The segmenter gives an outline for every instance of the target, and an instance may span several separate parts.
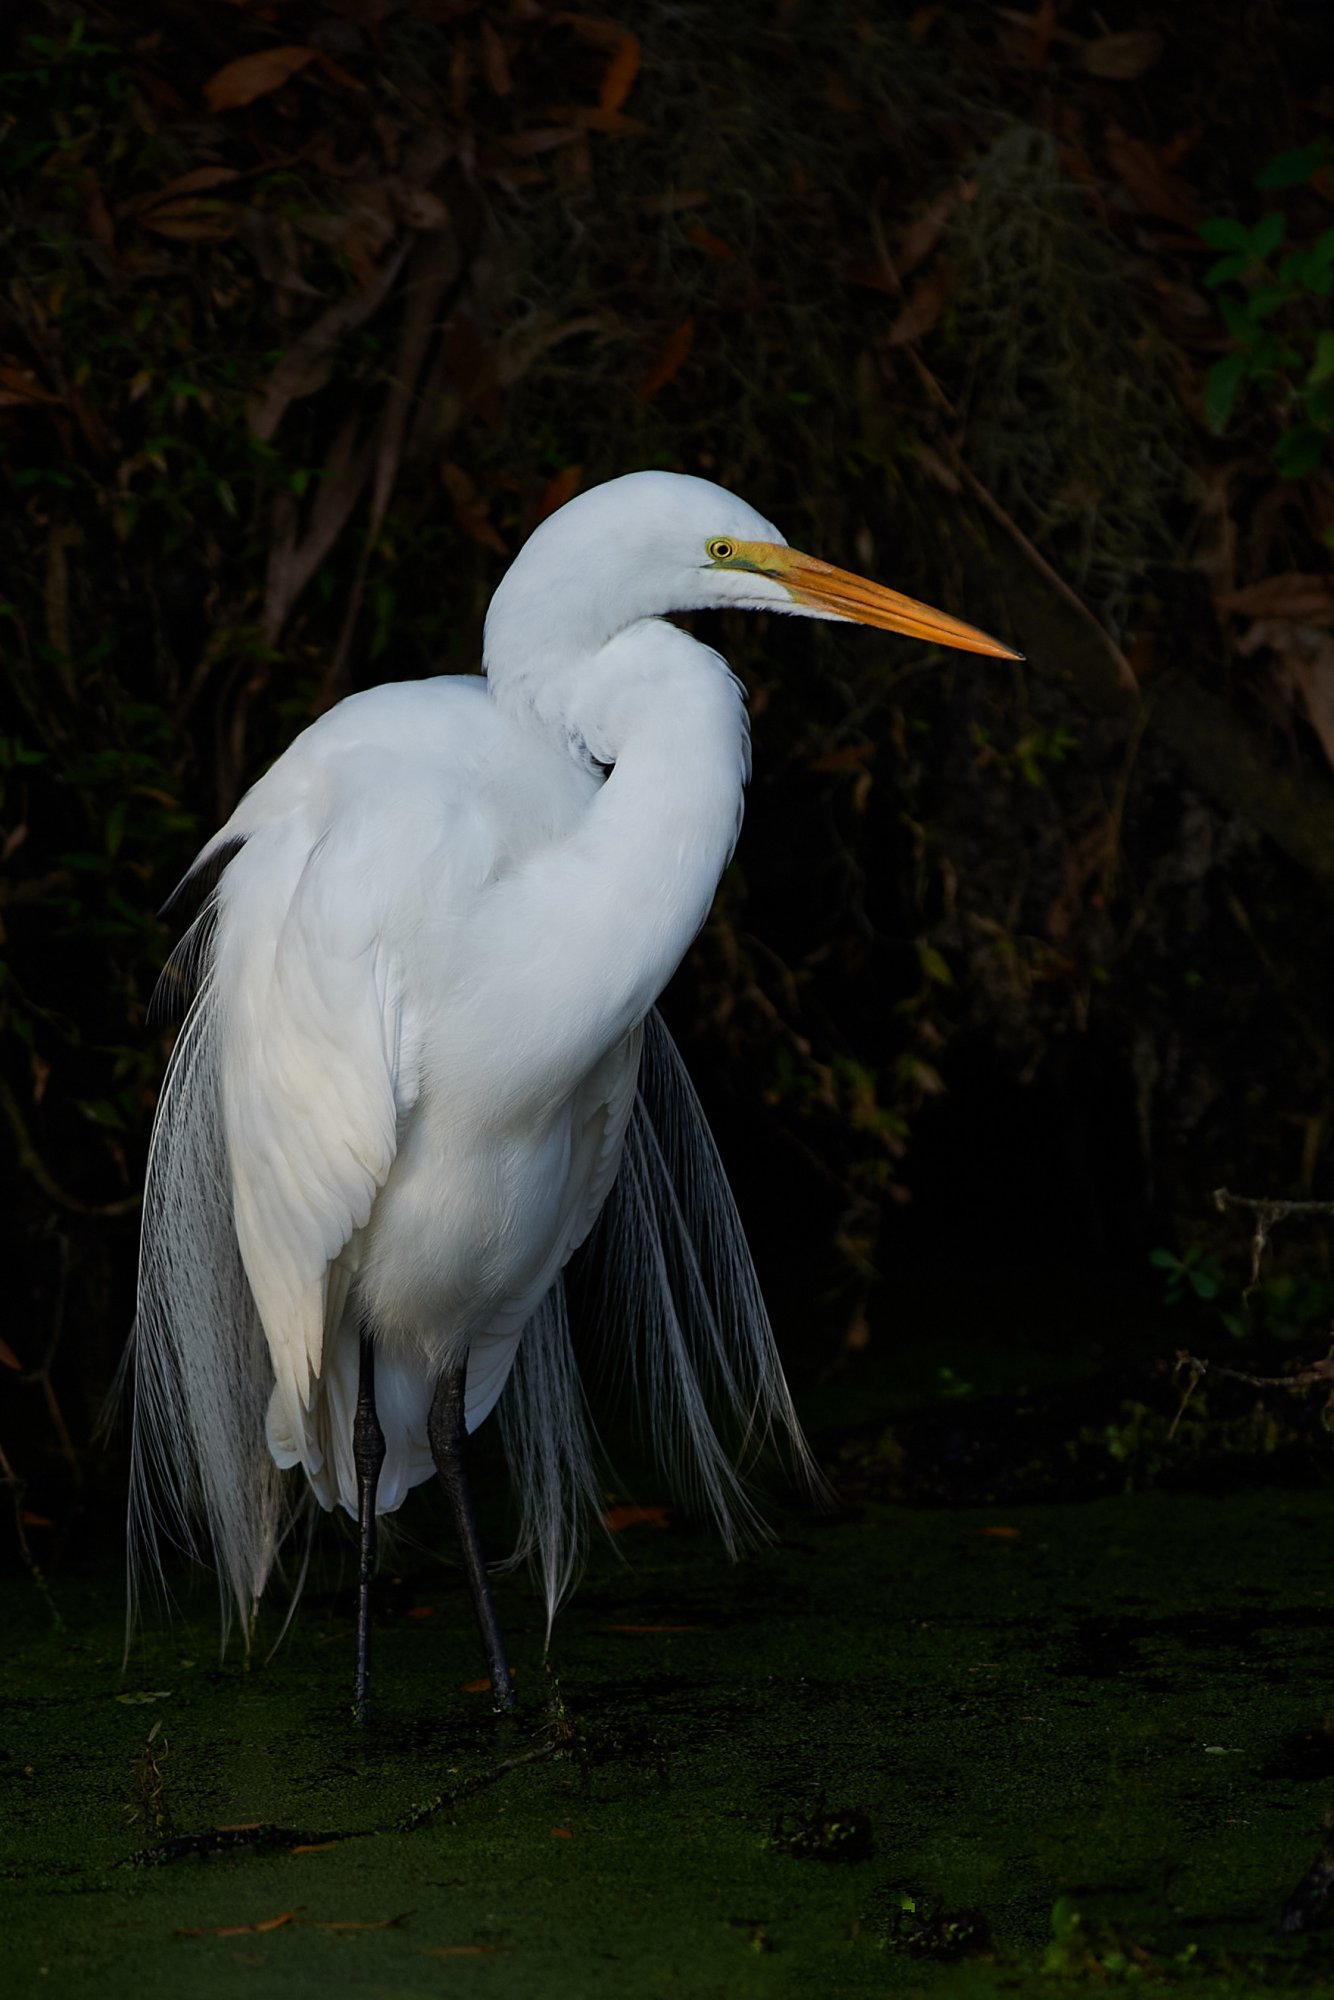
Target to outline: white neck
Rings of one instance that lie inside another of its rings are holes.
[[[493,696],[538,726],[585,745],[595,759],[614,768],[574,831],[497,885],[493,901],[505,936],[522,938],[539,1004],[533,1050],[515,1045],[514,1062],[548,1065],[552,1047],[560,1048],[561,1075],[542,1079],[540,1087],[559,1093],[634,1027],[654,1004],[705,919],[739,831],[750,754],[743,693],[721,659],[674,626],[645,620],[616,637],[574,668],[517,686],[503,677]]]

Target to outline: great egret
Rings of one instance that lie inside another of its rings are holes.
[[[749,1503],[706,1410],[709,1389],[752,1439],[778,1429],[807,1458],[737,1216],[698,1105],[652,1008],[706,917],[740,827],[750,748],[742,688],[719,655],[666,620],[669,612],[729,606],[862,623],[1005,659],[1010,649],[946,615],[789,548],[775,527],[732,494],[700,478],[641,471],[574,498],[534,532],[496,591],[485,626],[484,674],[387,685],[347,698],[300,734],[203,849],[186,881],[216,884],[173,961],[194,992],[159,1102],[147,1175],[136,1330],[131,1571],[158,1565],[158,1522],[187,1543],[202,1516],[227,1598],[249,1624],[291,1517],[287,1469],[300,1467],[317,1501],[358,1519],[361,1554],[356,1707],[365,1718],[376,1519],[438,1470],[448,1494],[498,1704],[512,1689],[463,1473],[463,1442],[502,1396],[524,1549],[540,1561],[550,1616],[571,1578],[593,1477],[584,1407],[561,1302],[561,1273],[608,1203],[609,1339],[635,1344],[661,1448],[734,1544]]]

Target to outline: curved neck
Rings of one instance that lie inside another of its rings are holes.
[[[532,1017],[532,1042],[522,1027],[513,1054],[516,1071],[549,1070],[539,1086],[560,1095],[639,1022],[654,1003],[704,922],[737,838],[749,765],[749,739],[742,689],[719,658],[673,626],[653,622],[620,635],[573,675],[560,709],[561,722],[613,771],[571,833],[532,857],[495,889],[491,901],[504,937],[521,938],[541,1004]]]

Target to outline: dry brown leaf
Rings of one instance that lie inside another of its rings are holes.
[[[710,199],[708,191],[699,189],[686,189],[645,196],[640,199],[638,206],[643,213],[653,215],[665,215],[707,205]]]
[[[460,1691],[474,1693],[491,1691],[492,1683],[489,1678],[479,1678],[460,1684]],[[511,1681],[516,1678],[516,1670],[511,1666],[509,1673]]]
[[[339,340],[369,318],[384,300],[411,246],[410,240],[398,246],[374,272],[371,283],[361,291],[339,301],[325,311],[300,335],[247,405],[251,434],[264,441],[272,437],[290,402],[315,392],[328,378],[332,354]]]
[[[265,592],[262,629],[268,642],[275,641],[295,602],[337,540],[361,494],[373,462],[372,441],[357,442],[357,417],[349,417],[330,448],[321,479],[316,483],[304,534],[299,536],[299,509],[291,492],[276,496],[272,513],[273,527]]]
[[[901,297],[903,289],[897,273],[887,260],[879,259],[873,262],[860,262],[843,268],[842,275],[845,282],[890,296]]]
[[[624,1504],[606,1509],[600,1517],[603,1526],[611,1533],[618,1533],[631,1526],[647,1525],[662,1529],[668,1528],[670,1521],[669,1509],[663,1505],[640,1505]]]
[[[140,227],[169,238],[181,240],[220,240],[234,235],[236,228],[235,214],[229,206],[216,200],[193,198],[162,203],[135,218]]]
[[[1028,51],[1028,62],[1033,69],[1040,69],[1046,64],[1056,26],[1057,0],[1039,0],[1039,4],[1033,19],[1032,38]]]
[[[675,378],[686,359],[693,342],[695,329],[693,319],[687,318],[676,327],[666,341],[648,370],[639,390],[639,400],[647,402]]]
[[[495,351],[483,341],[472,318],[461,312],[450,319],[445,332],[443,359],[449,411],[446,427],[452,429],[462,411],[474,410],[483,423],[494,430],[502,423],[505,407],[499,375],[499,361]]]
[[[920,444],[915,447],[914,456],[925,472],[946,491],[956,495],[963,491],[962,482],[957,473],[934,447],[926,444]]]
[[[897,254],[897,267],[901,276],[906,276],[922,262],[936,246],[951,215],[961,202],[971,201],[976,191],[976,181],[962,181],[941,192],[905,230]]]
[[[689,241],[718,261],[731,261],[736,254],[732,247],[724,239],[703,225],[694,225],[686,232]]]
[[[603,46],[614,47],[624,38],[626,31],[622,24],[600,16],[593,16],[570,10],[558,10],[547,17],[553,25],[557,24],[570,27],[574,32],[585,39]]]
[[[582,476],[582,465],[574,464],[564,468],[550,479],[543,492],[536,511],[534,525],[546,518],[568,502],[579,489]]]
[[[316,1922],[311,1927],[327,1933],[338,1933],[360,1931],[375,1931],[402,1927],[415,1912],[405,1911],[387,1919],[379,1920],[336,1920]]]
[[[462,467],[447,461],[441,467],[442,479],[454,505],[455,515],[460,525],[473,540],[501,555],[509,555],[507,545],[490,519],[483,499],[472,481]]]
[[[1173,221],[1194,232],[1199,218],[1199,207],[1193,192],[1181,178],[1168,170],[1157,150],[1144,140],[1132,137],[1114,123],[1108,130],[1106,146],[1109,163],[1141,212]]]
[[[87,444],[98,458],[105,459],[109,454],[109,445],[105,427],[100,417],[79,388],[75,387],[70,392],[69,407]]]
[[[505,1945],[455,1945],[440,1947],[424,1947],[424,1955],[452,1957],[512,1954],[516,1947]]]
[[[1216,600],[1221,608],[1254,618],[1287,620],[1317,626],[1334,624],[1334,581],[1323,575],[1286,571],[1240,589],[1221,593]]]
[[[504,44],[498,32],[490,21],[483,17],[481,30],[482,67],[488,83],[494,95],[501,97],[507,96],[513,92],[513,81]]]
[[[203,95],[209,110],[217,112],[240,108],[280,88],[292,76],[316,58],[317,50],[299,45],[281,45],[233,60],[212,75],[203,86]]]
[[[991,11],[1001,20],[1032,36],[1031,52],[1036,67],[1046,60],[1046,44],[1053,41],[1068,45],[1078,44],[1083,38],[1071,30],[1063,28],[1056,22],[1056,0],[1042,0],[1036,14],[1001,5],[993,5]]]
[[[357,93],[364,93],[367,85],[336,61],[325,50],[315,49],[314,59],[321,72],[330,80],[344,88]]]
[[[1292,648],[1287,657],[1288,668],[1301,694],[1308,719],[1322,746],[1330,766],[1334,769],[1334,644],[1327,640],[1315,648],[1306,649]]]
[[[618,111],[606,111],[600,107],[569,106],[554,108],[552,115],[564,119],[585,131],[620,137],[643,136],[650,130],[643,120],[630,117]]]
[[[869,739],[827,751],[812,759],[806,767],[812,771],[837,774],[861,769],[875,757],[877,745]]]
[[[191,170],[150,191],[131,197],[118,205],[116,213],[122,218],[138,214],[165,201],[172,201],[187,195],[198,194],[232,182],[241,177],[238,169],[214,166]]]
[[[113,248],[115,235],[114,224],[99,183],[91,169],[85,169],[82,177],[85,199],[85,220],[89,235],[105,249]]]
[[[394,178],[386,184],[391,194],[394,207],[405,225],[424,232],[438,232],[450,227],[450,212],[446,203],[435,192],[414,185],[400,178]]]
[[[7,1342],[0,1338],[0,1364],[16,1372],[22,1372],[23,1365]]]
[[[583,140],[585,135],[573,125],[538,127],[506,137],[503,143],[506,151],[519,158],[536,157]]]
[[[0,404],[19,404],[26,403],[59,404],[65,400],[62,396],[47,389],[39,382],[33,370],[16,363],[0,363]]]
[[[631,33],[625,33],[612,55],[603,77],[599,93],[599,108],[606,113],[616,113],[621,109],[632,91],[642,60],[642,48],[638,37]]]
[[[1154,66],[1162,55],[1164,43],[1160,33],[1150,28],[1109,33],[1091,40],[1084,48],[1081,60],[1083,69],[1091,75],[1110,80],[1133,80]]]
[[[559,321],[550,315],[538,314],[531,319],[506,342],[496,365],[496,378],[502,388],[508,388],[521,379],[540,356],[559,344],[584,334],[593,334],[608,339],[615,330],[614,324],[601,314],[582,315],[567,321]]]
[[[1328,630],[1282,618],[1256,620],[1239,643],[1238,651],[1247,656],[1265,647],[1276,656],[1275,677],[1290,696],[1294,693],[1330,764],[1334,768],[1334,637]]]
[[[950,295],[951,284],[949,271],[941,267],[925,275],[912,290],[904,307],[891,324],[887,337],[889,347],[907,345],[919,339],[936,325]]]
[[[269,1919],[234,1925],[211,1927],[193,1927],[176,1929],[174,1935],[181,1937],[233,1937],[271,1932],[293,1923],[297,1918],[298,1910],[289,1910]]]

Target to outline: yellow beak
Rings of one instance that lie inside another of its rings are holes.
[[[934,644],[1002,659],[1022,659],[1022,654],[968,624],[888,588],[782,545],[748,544],[743,552],[755,566],[782,584],[797,603],[852,621],[929,641]]]

